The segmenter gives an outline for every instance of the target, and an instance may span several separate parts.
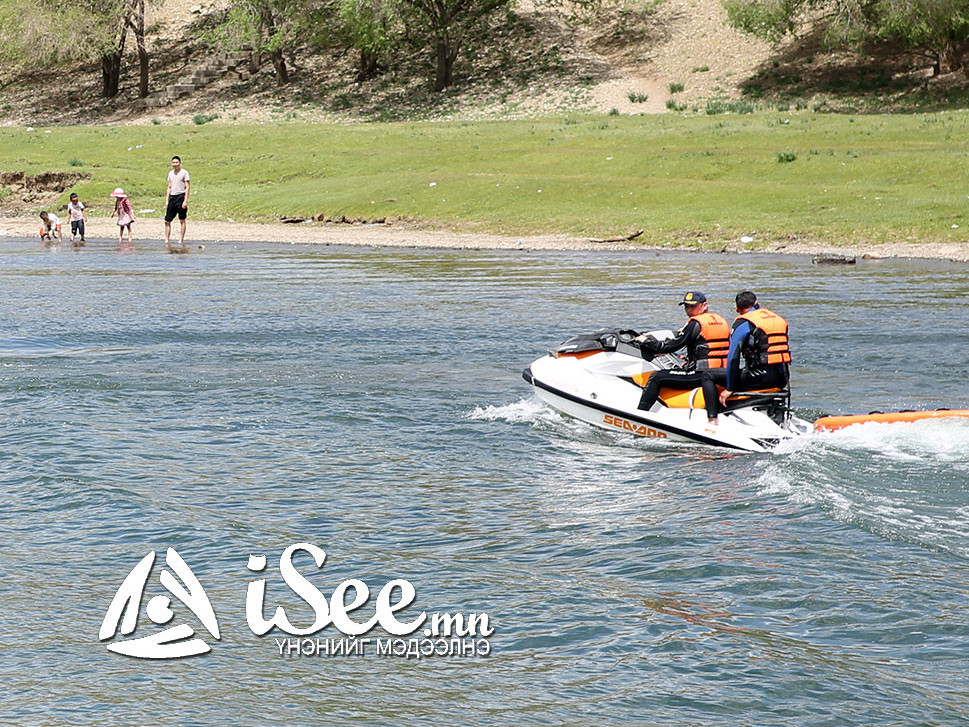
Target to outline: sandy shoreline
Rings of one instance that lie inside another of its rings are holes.
[[[660,247],[628,242],[597,243],[585,238],[551,234],[545,235],[515,236],[430,230],[398,225],[359,225],[324,223],[263,223],[190,220],[185,244],[190,247],[211,242],[269,242],[332,245],[484,250],[547,250],[654,251],[664,249],[698,249],[695,245],[675,242]],[[890,243],[837,246],[820,243],[784,241],[746,249],[750,251],[808,255],[827,254],[877,258],[918,258],[969,262],[969,243]],[[32,217],[0,218],[0,237],[37,237],[40,223]],[[155,218],[141,218],[135,222],[133,229],[136,244],[163,244],[164,222]],[[112,219],[95,218],[88,221],[87,238],[116,240],[117,226]],[[745,250],[736,239],[718,242],[708,241],[704,249],[738,253]],[[65,242],[70,239],[70,226],[62,215]]]

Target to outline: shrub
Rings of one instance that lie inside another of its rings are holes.
[[[648,94],[635,92],[631,92],[628,94],[628,98],[631,103],[643,103],[649,100]]]
[[[220,117],[216,114],[196,114],[193,118],[193,122],[197,125],[203,125],[212,121]]]
[[[69,165],[73,167],[79,167],[84,165],[84,163],[81,159],[75,158],[73,158],[69,160]]]
[[[755,110],[753,104],[745,100],[732,100],[714,99],[707,102],[705,113],[708,115],[715,115],[725,113],[750,114]]]
[[[668,90],[670,94],[673,94],[681,92],[684,90],[684,83],[673,82],[668,85]]]
[[[796,153],[789,151],[782,152],[777,152],[777,159],[778,163],[789,163],[795,161],[797,157]]]

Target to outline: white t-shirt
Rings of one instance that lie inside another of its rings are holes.
[[[69,219],[72,223],[83,219],[83,215],[84,205],[80,201],[76,204],[72,202],[68,202],[67,208],[69,215]]]
[[[186,183],[190,181],[190,175],[186,169],[181,168],[177,174],[174,169],[170,170],[168,174],[168,180],[170,187],[170,195],[173,196],[186,193]]]
[[[45,223],[46,229],[50,230],[54,229],[61,224],[59,219],[57,215],[48,211],[47,222]]]

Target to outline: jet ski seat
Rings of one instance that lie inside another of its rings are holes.
[[[762,405],[766,407],[779,404],[787,405],[790,397],[790,390],[786,388],[771,388],[767,389],[746,391],[734,393],[727,401],[726,406],[721,408],[721,411],[730,411],[737,408]],[[669,408],[680,408],[703,409],[706,404],[701,387],[689,390],[681,390],[664,387],[660,389],[659,396],[660,401]],[[718,387],[718,391],[722,391],[722,387]]]

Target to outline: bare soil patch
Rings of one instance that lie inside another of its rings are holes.
[[[0,172],[0,214],[15,214],[25,207],[34,207],[53,206],[64,192],[80,182],[89,180],[91,175],[82,173],[46,172],[35,175],[29,175],[22,171]]]

